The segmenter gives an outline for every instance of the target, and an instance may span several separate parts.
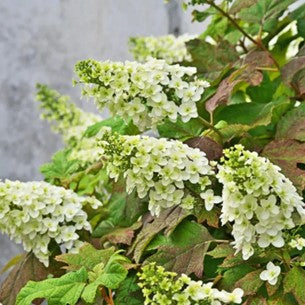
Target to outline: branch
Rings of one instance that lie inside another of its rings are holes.
[[[231,22],[242,34],[261,49],[269,53],[269,54],[277,68],[280,70],[280,66],[279,65],[275,59],[266,47],[265,47],[260,38],[260,33],[258,39],[259,40],[256,40],[253,38],[239,26],[235,19],[234,19],[226,12],[221,8],[214,3],[213,0],[212,1],[208,0],[206,0],[206,3],[213,7],[217,10]]]
[[[224,16],[229,19],[232,24],[246,37],[255,44],[258,45],[257,41],[253,38],[239,26],[239,24],[226,12],[221,8],[214,3],[213,1],[207,0],[206,1],[206,3],[213,7],[217,10]]]

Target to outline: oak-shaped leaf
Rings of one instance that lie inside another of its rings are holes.
[[[282,170],[283,174],[291,180],[297,188],[301,191],[305,189],[305,172],[302,168],[302,165],[305,164],[305,143],[301,143],[295,140],[291,139],[284,139],[282,140],[275,140],[271,142],[264,148],[263,152],[263,156],[267,157],[270,161],[279,166]]]
[[[102,127],[111,127],[112,131],[124,135],[134,135],[139,134],[139,131],[137,127],[133,124],[131,119],[128,119],[126,123],[123,119],[118,116],[114,116],[114,117],[109,118],[90,126],[85,130],[84,136],[88,137],[92,137],[98,134]]]
[[[276,139],[291,139],[298,140],[304,142],[305,142],[305,104],[302,104],[298,107],[294,108],[284,115],[279,122],[277,126],[276,136],[275,134]]]
[[[17,295],[22,287],[29,281],[38,281],[46,279],[50,275],[56,277],[61,276],[64,272],[56,262],[52,262],[49,268],[47,268],[41,263],[38,260],[32,253],[23,255],[25,256],[18,262],[3,282],[0,288],[0,302],[4,305],[15,305]],[[40,304],[42,301],[36,301],[35,304]]]
[[[135,191],[128,195],[125,191],[125,183],[122,181],[118,181],[120,182],[115,183],[112,190],[113,194],[103,214],[102,220],[98,223],[93,232],[93,237],[102,237],[109,234],[115,234],[116,230],[122,229],[121,233],[124,232],[130,235],[130,232],[123,229],[132,228],[138,220],[140,216],[146,213],[147,209],[147,203],[144,199],[139,199]]]
[[[45,164],[40,167],[40,171],[44,176],[46,180],[47,181],[53,183],[57,180],[66,179],[74,173],[78,171],[80,167],[80,161],[76,160],[72,160],[68,158],[71,153],[71,149],[63,149],[65,150],[61,150],[54,154],[54,155],[51,162]]]
[[[238,280],[235,284],[235,288],[236,287],[243,289],[245,297],[246,296],[251,295],[255,295],[259,289],[264,283],[260,278],[260,273],[264,270],[260,269],[258,269],[256,270],[251,272],[247,274],[242,278]]]
[[[112,289],[117,289],[122,281],[126,278],[128,272],[124,266],[118,262],[114,261],[109,261],[104,268],[102,263],[101,268],[97,265],[91,273],[95,273],[91,277],[96,277],[84,289],[82,294],[82,298],[85,302],[89,303],[93,303],[96,299],[97,289],[100,287],[106,287]],[[90,279],[90,272],[89,274],[89,281]]]
[[[198,118],[194,118],[189,121],[185,123],[179,118],[178,117],[177,122],[174,123],[169,120],[165,120],[165,122],[157,127],[159,135],[162,137],[181,140],[182,141],[184,141],[195,136],[199,136],[203,130],[205,128],[204,127]]]
[[[305,272],[301,267],[295,266],[289,270],[289,271],[284,278],[283,285],[284,283],[284,293],[292,293],[295,298],[298,302],[299,305],[304,305],[305,303],[305,291],[304,287],[305,279]]]
[[[213,239],[213,238],[205,227],[195,222],[186,220],[177,226],[177,227],[165,240],[163,239],[159,247],[157,247],[157,252],[146,259],[143,263],[155,262],[168,270],[176,272],[179,274],[190,274],[194,273],[197,277],[202,277],[204,266],[204,258]]]
[[[84,267],[88,271],[92,270],[95,266],[101,263],[106,265],[109,260],[115,253],[115,249],[113,248],[106,249],[100,250],[95,249],[91,244],[87,243],[79,249],[79,253],[75,254],[71,253],[63,254],[56,257],[57,261],[67,264],[68,265],[63,268],[69,271],[75,271],[80,269]]]
[[[263,26],[263,29],[268,32],[274,30],[272,29],[277,26],[278,20],[284,13],[287,9],[295,0],[258,0],[255,4],[249,7],[244,8],[238,13],[238,17],[244,21],[252,24],[259,25]]]
[[[235,0],[230,8],[229,13],[231,14],[235,14],[239,12],[241,10],[245,8],[247,8],[255,4],[259,0]]]
[[[33,300],[40,299],[47,299],[49,305],[75,305],[78,301],[85,287],[87,282],[88,276],[86,269],[84,268],[77,271],[68,273],[59,278],[53,278],[38,282],[31,281],[27,283],[25,287],[22,288],[17,297],[16,305],[31,305]]]
[[[126,278],[120,285],[115,294],[115,304],[118,305],[143,305],[144,303],[144,298],[141,290],[137,283],[138,279],[135,273],[136,272],[130,272]]]
[[[185,218],[190,214],[188,212],[178,207],[174,208],[170,208],[165,210],[160,213],[159,217],[153,219],[144,224],[142,229],[139,233],[129,252],[133,252],[133,257],[137,264],[139,262],[145,249],[155,236],[160,232],[164,230],[168,233],[175,229],[178,224]]]
[[[196,67],[199,73],[204,75],[208,80],[214,80],[222,74],[226,67],[231,67],[237,59],[238,61],[239,55],[232,44],[227,41],[220,41],[217,45],[213,45],[203,40],[199,39],[195,39],[187,42],[186,45],[189,53],[191,54],[192,58],[190,65]]]

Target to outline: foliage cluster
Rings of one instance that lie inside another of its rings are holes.
[[[43,112],[42,117],[52,122],[54,130],[63,136],[65,148],[54,155],[51,161],[41,167],[45,182],[19,182],[5,181],[0,183],[0,229],[25,246],[26,254],[13,258],[2,271],[12,269],[0,289],[0,302],[4,305],[20,305],[41,304],[44,298],[51,305],[83,305],[87,304],[118,305],[210,305],[233,304],[256,305],[305,305],[305,203],[305,4],[292,0],[225,0],[221,2],[210,0],[192,0],[184,2],[184,8],[192,8],[194,22],[210,21],[206,30],[197,37],[132,37],[128,46],[138,62],[99,62],[90,59],[76,63],[74,84],[82,87],[84,97],[93,98],[99,109],[107,107],[113,116],[104,120],[98,115],[86,113],[57,92],[44,85],[38,85],[37,99]]]

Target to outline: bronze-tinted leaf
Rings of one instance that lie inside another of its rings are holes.
[[[264,283],[260,278],[260,274],[263,270],[261,269],[259,269],[249,273],[245,276],[236,282],[235,287],[239,287],[239,288],[243,289],[245,297],[246,296],[251,295],[255,295],[258,290]]]
[[[305,143],[301,143],[295,140],[289,139],[283,140],[276,140],[271,142],[264,148],[263,153],[264,156],[270,159],[270,161],[279,166],[282,170],[283,174],[289,178],[300,191],[305,190],[305,171],[300,168],[305,162]]]
[[[293,59],[282,68],[282,77],[285,83],[290,84],[291,84],[293,79],[296,74],[296,73],[305,68],[305,56],[301,56]]]
[[[204,266],[203,262],[211,241],[213,241],[213,238],[205,227],[195,222],[187,221],[183,221],[175,230],[158,248],[158,252],[147,258],[147,260],[143,263],[150,262],[157,262],[158,265],[162,265],[168,270],[176,272],[179,274],[190,274],[194,273],[197,277],[201,278],[202,276]]]
[[[240,80],[233,80],[232,81],[230,77],[228,77],[222,81],[219,86],[214,96],[207,101],[205,105],[206,109],[209,113],[213,113],[216,108],[221,105],[226,105],[233,90],[236,85],[242,81]]]
[[[52,261],[49,268],[47,268],[41,263],[38,260],[32,253],[29,253],[17,264],[9,274],[2,284],[0,288],[0,302],[4,305],[15,305],[17,295],[21,289],[25,286],[27,282],[31,280],[36,281],[40,281],[46,279],[50,275],[57,277],[61,276],[65,272],[60,268],[61,264]],[[35,304],[41,304],[43,301],[36,301]]]
[[[221,75],[226,67],[231,66],[238,60],[239,56],[234,46],[227,41],[222,41],[217,45],[213,45],[203,40],[199,39],[195,39],[186,43],[187,48],[192,57],[192,61],[189,65],[196,67],[199,73],[203,74],[207,78],[210,80],[214,80]]]
[[[145,224],[139,234],[138,234],[136,239],[129,252],[134,252],[133,256],[135,261],[139,263],[143,252],[147,246],[155,236],[158,233],[166,229],[166,233],[170,233],[183,219],[190,214],[186,211],[182,209],[178,207],[177,208],[164,210],[159,217],[153,219]]]
[[[298,107],[294,108],[287,113],[284,117],[282,117],[277,126],[276,136],[274,136],[278,139],[293,139],[301,141],[305,141],[305,104],[302,104]]]
[[[222,149],[223,151],[222,146],[213,140],[211,138],[202,136],[203,137],[197,137],[187,140],[185,143],[189,146],[193,148],[198,148],[202,151],[205,152],[206,155],[209,160],[214,160],[219,159],[222,155],[223,154]]]

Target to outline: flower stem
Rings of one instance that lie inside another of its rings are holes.
[[[220,131],[211,124],[206,120],[199,116],[198,117],[199,119],[204,126],[209,128],[213,130],[214,132],[218,134],[222,142],[222,137],[223,137]]]

